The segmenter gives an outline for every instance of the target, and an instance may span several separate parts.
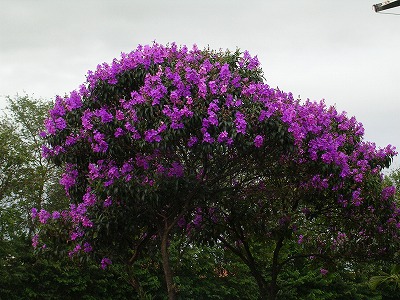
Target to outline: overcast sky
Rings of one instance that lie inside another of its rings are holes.
[[[400,122],[400,57],[400,14],[400,8],[389,9],[385,15],[373,12],[372,5],[383,1],[355,0],[273,0],[248,0],[244,1],[226,0],[74,0],[0,0],[0,108],[5,107],[5,96],[26,93],[37,98],[53,99],[56,94],[63,95],[75,89],[84,82],[87,71],[95,69],[98,63],[110,62],[122,52],[128,52],[136,48],[138,44],[151,44],[153,40],[163,44],[173,41],[190,46],[195,43],[201,48],[208,46],[214,49],[237,49],[248,50],[259,58],[268,84],[306,99],[316,100],[325,99],[326,103],[357,117],[364,124],[367,139],[382,147],[393,143],[400,151],[400,135],[398,131]],[[394,167],[399,167],[400,159],[396,157]]]

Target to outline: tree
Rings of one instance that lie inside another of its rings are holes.
[[[31,239],[34,234],[30,212],[33,205],[45,209],[57,209],[67,205],[63,187],[58,183],[61,172],[40,155],[42,142],[39,136],[45,118],[52,103],[25,95],[18,96],[7,98],[8,105],[1,116],[0,121],[0,204],[0,299],[126,299],[134,295],[134,291],[122,276],[125,271],[125,266],[115,265],[109,273],[99,273],[96,265],[90,263],[75,265],[66,257],[54,259],[34,256]]]
[[[281,258],[281,252],[287,241],[296,243],[307,232],[304,245],[320,254],[331,247],[338,253],[351,245],[349,252],[390,254],[392,238],[397,235],[398,213],[393,203],[393,189],[382,189],[380,171],[390,163],[395,152],[391,145],[381,150],[363,140],[363,129],[361,124],[321,102],[294,100],[292,95],[269,87],[263,80],[257,57],[251,57],[248,52],[211,51],[155,44],[151,46],[141,46],[112,63],[99,65],[95,72],[89,72],[86,83],[66,97],[58,97],[46,122],[44,154],[52,163],[65,168],[61,179],[71,203],[70,208],[61,212],[35,211],[33,215],[40,226],[41,234],[34,237],[34,244],[42,249],[47,237],[54,237],[56,247],[63,241],[71,256],[92,252],[101,256],[102,268],[111,264],[111,257],[133,264],[146,246],[160,252],[169,299],[175,299],[177,290],[170,261],[168,246],[173,234],[200,235],[202,240],[222,244],[243,259],[255,277],[260,288],[261,297],[275,299],[278,291],[277,277],[283,264],[304,253]],[[268,285],[253,254],[255,244],[272,249],[270,280]]]
[[[28,95],[20,96],[18,95],[13,98],[7,97],[8,106],[6,110],[6,115],[2,118],[1,143],[2,157],[0,179],[1,183],[0,192],[1,190],[0,199],[3,208],[18,207],[18,214],[21,214],[16,219],[21,218],[22,224],[15,224],[17,228],[28,233],[28,236],[32,237],[33,231],[30,213],[32,207],[43,207],[49,209],[54,209],[65,206],[65,200],[66,198],[58,181],[61,171],[41,156],[41,146],[42,142],[38,134],[43,127],[43,123],[48,111],[52,104],[39,99],[30,98]]]

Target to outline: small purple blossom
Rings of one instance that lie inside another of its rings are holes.
[[[184,173],[184,170],[182,165],[178,162],[173,162],[170,169],[169,168],[168,176],[171,177],[183,177]]]
[[[298,244],[302,244],[303,242],[304,236],[303,235],[299,235],[298,241],[297,242]]]
[[[209,132],[204,132],[203,137],[203,143],[208,143],[212,144],[215,141],[214,138],[212,138]]]
[[[45,209],[41,209],[38,215],[39,217],[39,219],[40,223],[44,224],[48,222],[46,221],[51,218],[51,214],[47,211]]]
[[[59,219],[61,216],[60,212],[56,211],[53,211],[52,214],[52,218],[55,220]]]
[[[396,191],[396,187],[394,186],[387,186],[389,187],[385,187],[382,191],[382,200],[385,201],[387,200],[394,195],[395,195]]]
[[[320,273],[322,276],[326,276],[327,275],[329,271],[323,268],[321,268],[320,271]]]
[[[257,135],[254,140],[254,143],[255,147],[259,148],[262,147],[264,140],[264,139],[261,135]]]
[[[361,196],[361,191],[362,190],[358,189],[354,191],[353,190],[352,197],[352,203],[356,206],[360,206],[363,201],[363,198]]]
[[[182,217],[178,220],[177,224],[179,228],[184,228],[186,225],[186,221],[184,217]]]
[[[104,123],[109,123],[113,121],[113,116],[107,109],[103,107],[95,112],[95,115],[100,118],[101,122]]]
[[[228,132],[226,131],[224,131],[220,133],[217,140],[220,143],[222,143],[228,140]]]
[[[108,266],[112,264],[112,262],[109,258],[105,257],[103,259],[102,257],[101,264],[102,265],[100,265],[103,270],[107,268]]]
[[[112,200],[110,196],[108,197],[104,200],[103,206],[105,207],[108,207],[112,205]]]
[[[151,129],[152,130],[148,130],[144,133],[145,137],[145,140],[150,143],[156,142],[159,143],[162,139],[157,130]]]
[[[237,111],[235,117],[236,117],[235,122],[237,133],[240,133],[244,134],[246,133],[246,129],[247,123],[245,120],[245,116],[239,111]]]
[[[193,147],[198,141],[197,137],[193,136],[192,135],[189,139],[188,143],[188,147]]]
[[[114,133],[114,137],[118,138],[119,137],[124,135],[124,130],[122,128],[118,127],[115,131]]]
[[[83,249],[85,253],[89,253],[89,252],[93,251],[93,249],[91,245],[89,244],[91,243],[85,242],[83,246],[85,248]]]
[[[54,120],[55,124],[55,127],[60,130],[62,130],[66,128],[67,126],[67,124],[64,118],[60,117]]]
[[[39,241],[39,237],[36,233],[32,238],[32,244],[33,248],[37,248]]]
[[[66,108],[70,111],[80,108],[82,105],[82,100],[80,94],[76,91],[72,91],[69,98],[68,96],[65,100],[65,102]]]
[[[63,185],[66,192],[68,194],[69,189],[74,185],[75,185],[77,177],[78,177],[78,171],[76,170],[76,166],[72,164],[67,164],[66,169],[62,176],[60,180],[60,184]]]
[[[38,212],[37,208],[33,207],[31,210],[31,218],[34,219],[38,216]]]

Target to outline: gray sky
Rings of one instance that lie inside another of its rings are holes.
[[[285,0],[248,0],[244,1],[226,0],[68,0],[0,0],[0,109],[5,106],[5,96],[26,93],[37,98],[53,99],[56,94],[63,95],[75,89],[84,82],[87,71],[92,70],[101,62],[110,62],[122,52],[128,52],[136,48],[138,44],[150,44],[154,40],[162,44],[173,42],[190,46],[195,43],[201,48],[208,45],[214,49],[224,48],[248,50],[259,58],[268,84],[305,99],[318,100],[324,98],[327,103],[356,116],[366,129],[366,139],[374,142],[383,147],[391,143],[400,150],[399,120],[400,116],[400,85],[398,81],[400,70],[400,15],[376,14],[371,6],[382,1],[352,0]],[[400,7],[385,11],[400,14]],[[400,167],[400,158],[395,158],[394,167]]]

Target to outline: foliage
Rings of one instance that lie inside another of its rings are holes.
[[[38,134],[43,126],[44,119],[51,104],[38,99],[31,99],[28,95],[18,96],[14,98],[7,97],[8,105],[4,116],[1,120],[0,138],[0,150],[2,154],[0,165],[0,195],[2,220],[7,220],[10,216],[14,221],[15,230],[26,230],[30,236],[33,231],[30,213],[32,206],[54,209],[66,205],[65,196],[58,181],[60,170],[41,156],[40,150],[42,143]],[[4,228],[1,232],[10,234],[14,231]],[[56,197],[58,201],[50,201]],[[7,221],[8,225],[13,224]]]
[[[370,284],[371,289],[375,290],[379,285],[382,285],[386,283],[393,284],[393,287],[396,289],[400,287],[400,266],[398,265],[394,265],[391,270],[390,274],[383,272],[382,271],[382,275],[379,275],[371,277],[369,281],[369,286]]]

